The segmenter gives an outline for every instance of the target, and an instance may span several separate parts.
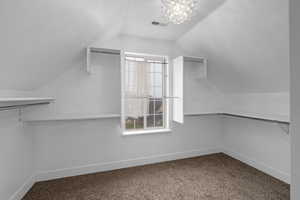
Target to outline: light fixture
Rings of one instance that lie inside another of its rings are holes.
[[[186,21],[191,19],[197,9],[198,0],[161,0],[162,2],[162,10],[164,15],[167,19],[168,21],[173,23],[176,24],[180,24]]]

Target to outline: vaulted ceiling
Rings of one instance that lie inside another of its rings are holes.
[[[228,92],[276,92],[289,91],[289,0],[227,0],[223,6],[192,28],[189,32],[179,39],[179,43],[187,50],[206,55],[208,58],[210,66],[209,68],[212,80],[221,90]]]
[[[1,26],[0,39],[0,89],[11,89],[28,90],[37,88],[60,75],[63,71],[75,66],[84,65],[84,48],[97,40],[107,40],[117,35],[128,35],[146,38],[174,41],[187,51],[194,55],[204,55],[208,57],[210,78],[221,90],[228,91],[287,91],[289,87],[288,38],[288,0],[200,0],[199,14],[190,21],[182,25],[152,26],[151,21],[165,22],[162,16],[160,0],[80,0],[76,1],[68,0],[55,0],[47,1],[33,0],[29,1],[3,0],[0,3],[0,22]]]

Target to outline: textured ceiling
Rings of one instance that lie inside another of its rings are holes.
[[[108,40],[118,35],[131,35],[146,38],[176,41],[186,50],[195,55],[206,55],[210,61],[209,72],[213,81],[223,90],[230,91],[279,91],[288,90],[288,0],[201,0],[199,13],[194,19],[185,24],[176,26],[171,24],[166,27],[156,27],[151,25],[152,20],[164,21],[160,12],[160,0],[80,0],[76,1],[68,0],[55,0],[47,1],[33,0],[29,1],[3,0],[0,3],[0,22],[1,26],[0,39],[0,89],[13,89],[28,90],[37,88],[60,75],[64,71],[74,66],[84,65],[84,48],[95,41]]]

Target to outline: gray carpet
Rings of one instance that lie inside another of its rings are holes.
[[[282,182],[224,154],[216,154],[211,155],[156,164],[92,174],[66,178],[36,183],[22,200],[290,200],[290,192],[289,185]]]

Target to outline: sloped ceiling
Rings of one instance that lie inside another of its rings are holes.
[[[127,5],[127,1],[106,0],[87,0],[83,1],[61,0],[40,1],[40,0],[21,1],[17,0],[2,0],[0,3],[0,22],[1,26],[0,39],[0,89],[33,89],[51,80],[67,68],[79,63],[84,64],[83,49],[99,37],[107,35],[107,31],[117,29],[112,26],[118,26],[116,22],[115,16],[122,18],[122,9]]]
[[[210,78],[220,90],[227,92],[289,92],[289,0],[227,0],[224,4],[208,17],[195,26],[178,41],[184,49],[193,53],[203,54],[208,57]]]
[[[146,38],[177,41],[180,46],[193,55],[206,55],[209,60],[209,77],[222,91],[284,91],[288,90],[289,73],[288,66],[288,0],[201,0],[199,14],[189,22],[178,26],[170,24],[166,27],[155,27],[150,24],[152,20],[164,21],[160,11],[160,0],[81,0],[77,1],[67,0],[55,0],[47,1],[33,0],[29,1],[3,0],[0,3],[0,22],[1,26],[0,39],[0,89],[9,89],[28,90],[38,88],[42,85],[54,79],[64,71],[73,66],[84,65],[84,48],[96,41],[109,39],[117,35],[129,35]]]

